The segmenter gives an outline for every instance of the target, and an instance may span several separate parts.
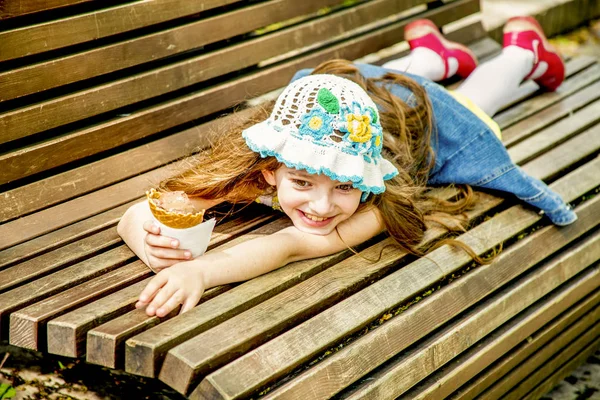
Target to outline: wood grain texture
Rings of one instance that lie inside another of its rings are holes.
[[[38,210],[115,183],[124,180],[182,158],[207,147],[214,138],[214,133],[230,129],[241,121],[245,120],[256,112],[256,108],[249,108],[197,126],[135,148],[62,173],[53,175],[45,179],[1,193],[2,204],[0,204],[0,222],[22,216]],[[49,167],[46,163],[43,168]],[[185,159],[182,163],[189,162]]]
[[[1,251],[0,252],[0,269],[17,262],[25,261],[35,256],[55,249],[73,242],[77,240],[94,234],[104,229],[114,228],[125,211],[131,206],[138,202],[136,201],[125,204],[68,226],[51,232],[44,235]]]
[[[526,164],[523,168],[524,171],[534,176],[539,176],[542,170],[551,178],[557,174],[562,170],[574,164],[580,160],[592,155],[600,149],[600,124],[594,126],[562,144],[553,148],[534,160]],[[551,159],[554,167],[550,169],[546,167]]]
[[[159,0],[151,2],[143,1],[137,1],[92,12],[21,28],[0,32],[0,61],[8,60],[86,42],[137,29],[208,10],[221,6],[234,3],[240,0],[208,0],[200,2],[191,2],[183,0]]]
[[[85,305],[49,321],[47,325],[47,349],[48,353],[71,357],[82,357],[85,353],[87,332],[95,327],[126,313],[133,310],[140,293],[151,279],[148,278],[102,298],[90,304]]]
[[[594,244],[587,242],[580,247],[561,252],[559,257],[553,257],[550,261],[546,262],[529,277],[520,280],[518,286],[511,286],[501,291],[499,295],[485,301],[472,312],[468,313],[457,322],[448,326],[412,350],[406,355],[394,360],[380,370],[370,375],[370,379],[345,398],[352,399],[362,398],[383,399],[391,393],[406,393],[406,398],[410,398],[406,391],[422,379],[428,376],[492,332],[514,316],[518,314],[569,279],[593,263],[592,258],[586,258],[588,250],[593,249],[595,257],[600,255],[600,247],[597,240]],[[586,293],[600,285],[600,271],[592,268],[593,273],[585,275],[585,279],[578,279],[574,285]],[[559,310],[552,308],[553,303],[546,303],[549,319],[559,314]],[[510,307],[504,307],[506,301],[510,302]],[[573,303],[560,307],[561,311]],[[512,386],[520,380],[512,380]],[[530,326],[531,333],[537,328]],[[528,335],[521,335],[522,340]],[[564,279],[561,275],[566,272]],[[540,281],[533,281],[537,277]]]
[[[575,112],[571,112],[571,114],[558,122],[542,130],[537,134],[527,138],[508,149],[509,154],[515,163],[520,163],[527,162],[567,140],[584,130],[588,129],[592,130],[597,129],[597,125],[593,126],[600,121],[600,101],[596,101]],[[600,84],[597,89],[600,91]]]
[[[565,80],[561,86],[554,92],[548,92],[538,95],[494,116],[494,120],[497,121],[501,128],[504,129],[532,115],[542,109],[552,105],[588,86],[600,79],[600,65],[594,63],[588,68],[577,74],[571,78]]]
[[[392,243],[392,239],[386,239],[360,252],[358,256],[353,256],[342,261],[322,272],[263,302],[249,310],[214,327],[171,349],[167,354],[160,370],[159,378],[181,393],[188,393],[205,374],[231,360],[237,356],[260,345],[287,327],[295,325],[364,288],[372,281],[380,278],[390,272],[406,256],[404,252],[388,247]],[[471,219],[502,201],[491,196],[481,202],[478,208],[472,211]],[[427,234],[424,243],[431,241],[444,233],[442,229],[430,229]]]
[[[395,0],[376,0],[330,15],[269,35],[264,35],[236,45],[185,60],[163,67],[134,75],[123,79],[22,108],[0,115],[0,143],[22,138],[46,130],[175,91],[200,82],[257,64],[263,60],[324,41],[342,33],[367,25],[406,8],[405,2],[399,2]],[[208,110],[197,109],[200,117],[226,108],[219,103],[230,101],[218,96],[205,106]],[[105,144],[116,139],[117,145],[122,143],[122,138],[105,138]]]
[[[599,97],[600,87],[600,82],[596,82],[559,102],[547,108],[528,118],[517,123],[502,131],[503,143],[509,148],[529,137],[535,133],[544,130],[548,130],[552,127],[562,124],[566,120],[572,118],[575,111],[579,112],[582,107],[588,108],[589,103],[596,103]]]
[[[77,4],[88,2],[93,0],[29,0],[25,1],[21,0],[0,0],[0,20],[34,13]]]
[[[363,290],[354,296],[340,302],[304,323],[285,333],[209,375],[194,392],[192,398],[210,397],[232,399],[248,396],[255,390],[284,375],[338,343],[351,332],[356,332],[387,311],[429,287],[435,280],[431,262],[415,262],[382,281]],[[520,242],[506,251],[491,265],[480,267],[432,299],[428,306],[419,310],[414,319],[427,321],[413,329],[410,324],[404,324],[406,331],[400,335],[408,344],[415,341],[481,299],[492,291],[513,279],[555,251],[563,247],[595,226],[595,221],[568,232],[547,227]],[[600,202],[583,213],[588,217],[600,211]],[[428,257],[446,264],[452,261],[438,259],[436,254],[431,253]],[[458,265],[452,264],[448,269],[455,269]],[[277,354],[275,361],[271,354]]]
[[[321,8],[339,4],[339,0],[312,0],[300,2],[292,0],[276,0],[247,7],[173,28],[126,40],[109,45],[24,67],[0,73],[0,102],[86,79],[164,58],[202,47],[208,44],[234,37],[268,25],[318,11]]]
[[[579,361],[578,364],[582,364],[588,356],[595,351],[600,343],[600,323],[597,323],[570,345],[560,348],[558,344],[554,342],[538,352],[533,356],[522,364],[519,368],[528,368],[533,373],[507,393],[505,397],[508,400],[527,398],[538,398],[532,394],[531,397],[528,394],[547,378],[551,376],[567,375],[565,369],[561,368],[567,365],[573,365],[568,361],[575,359]],[[538,365],[533,366],[534,363]]]
[[[508,373],[519,365],[532,354],[554,339],[562,332],[584,315],[586,311],[597,305],[597,299],[598,293],[597,293],[570,310],[560,319],[554,321],[531,336],[531,339],[517,347],[497,361],[490,367],[481,372],[475,379],[462,386],[459,391],[452,394],[449,399],[455,400],[459,399],[466,400],[472,400]]]
[[[12,345],[39,351],[47,351],[46,328],[46,322],[52,318],[59,316],[76,307],[87,304],[98,298],[111,293],[128,285],[150,276],[152,272],[147,266],[140,261],[136,261],[128,265],[109,272],[52,296],[11,314],[10,319],[9,337]]]
[[[399,397],[399,400],[412,399],[417,400],[447,398],[460,386],[459,394],[450,398],[472,399],[488,385],[499,379],[524,359],[568,327],[583,318],[587,321],[580,324],[585,329],[600,317],[600,290],[591,293],[578,291],[578,286],[569,285],[551,296],[551,301],[538,303],[528,309],[525,313],[510,321],[485,338],[480,345],[465,352],[459,358],[430,376],[416,388]],[[554,305],[558,308],[555,312],[563,312],[556,319],[549,321]],[[473,388],[468,393],[463,384]],[[576,300],[584,297],[581,301],[573,305]],[[575,336],[580,333],[577,329]]]
[[[19,285],[26,281],[30,281],[58,270],[64,267],[78,262],[100,253],[105,249],[122,242],[118,235],[115,228],[110,228],[93,235],[44,254],[38,257],[28,260],[6,269],[0,270],[0,292]]]
[[[90,258],[86,260],[34,281],[0,294],[0,336],[3,340],[7,339],[8,329],[8,318],[9,314],[28,306],[44,298],[55,294],[70,288],[88,280],[104,274],[121,266],[132,260],[133,254],[127,247],[121,246],[106,252],[98,256]]]
[[[563,331],[558,334],[550,341],[530,357],[523,361],[512,370],[494,383],[494,385],[484,392],[481,396],[490,396],[490,398],[497,398],[491,396],[503,396],[515,386],[516,393],[523,392],[518,388],[517,384],[541,366],[558,349],[564,348],[575,339],[583,333],[595,330],[600,334],[599,327],[593,327],[597,323],[600,317],[600,308],[596,307],[593,311],[587,314]]]
[[[534,384],[538,383],[533,390],[528,393],[524,400],[532,400],[540,398],[541,396],[549,391],[563,379],[569,375],[573,370],[584,363],[589,357],[595,353],[600,345],[600,339],[596,339],[596,340],[589,342],[588,346],[578,353],[565,364],[563,364],[560,368],[550,375],[540,384],[537,382],[531,382]],[[583,338],[572,346],[577,349],[584,346],[584,338]],[[567,357],[572,354],[564,351],[556,357],[560,358]]]
[[[354,59],[378,49],[392,45],[402,37],[403,27],[408,22],[404,21],[383,28],[378,31],[345,41],[320,51],[313,51],[309,54],[269,68],[264,68],[255,73],[224,84],[214,86],[207,90],[175,99],[150,109],[134,112],[127,116],[116,118],[70,134],[15,152],[0,156],[0,168],[5,168],[5,179],[11,181],[31,174],[33,170],[44,170],[48,164],[62,165],[63,154],[69,154],[77,159],[106,149],[115,145],[114,141],[105,142],[107,137],[117,138],[120,143],[127,143],[238,104],[246,99],[284,86],[298,69],[314,66],[323,61],[335,58]],[[422,16],[427,17],[438,23],[451,20],[458,15],[468,14],[478,7],[479,2],[471,0],[459,0],[439,9],[426,12]],[[60,152],[56,153],[55,148],[61,148]]]

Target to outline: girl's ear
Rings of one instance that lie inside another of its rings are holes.
[[[267,170],[263,170],[261,171],[263,175],[263,176],[268,184],[272,186],[276,186],[276,184],[275,171]]]

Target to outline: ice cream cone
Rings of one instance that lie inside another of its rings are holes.
[[[161,197],[161,193],[152,188],[151,190],[146,192],[147,197],[150,209],[157,221],[168,227],[176,229],[185,229],[190,228],[202,223],[205,210],[201,210],[196,212],[192,212],[185,210],[180,210],[166,209],[162,207],[160,201]]]

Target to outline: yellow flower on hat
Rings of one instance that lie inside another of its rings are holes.
[[[372,137],[372,133],[370,123],[370,117],[366,115],[348,114],[347,117],[347,128],[350,133],[349,139],[354,142],[364,143],[369,141]]]

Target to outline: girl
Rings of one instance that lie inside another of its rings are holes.
[[[249,241],[221,251],[214,251],[192,260],[187,249],[179,249],[177,241],[160,235],[159,227],[153,225],[146,202],[135,205],[126,212],[118,226],[118,232],[132,249],[146,264],[160,271],[141,293],[137,307],[145,307],[148,315],[164,316],[180,305],[183,313],[197,304],[205,289],[219,285],[249,279],[295,261],[328,255],[359,244],[386,230],[402,249],[415,254],[421,254],[417,248],[430,221],[445,223],[443,217],[459,214],[472,203],[468,186],[464,198],[454,203],[435,200],[426,195],[426,184],[464,184],[509,192],[541,210],[557,225],[571,224],[576,218],[574,211],[543,183],[527,175],[513,164],[499,139],[499,127],[489,118],[508,100],[524,79],[532,79],[548,90],[555,90],[564,78],[564,63],[549,45],[540,27],[532,17],[518,17],[510,20],[505,27],[504,48],[499,56],[476,68],[477,60],[466,47],[446,40],[429,20],[416,21],[406,26],[406,37],[412,50],[409,56],[380,67],[337,60],[324,63],[313,71],[301,70],[276,101],[237,130],[223,134],[211,151],[200,154],[193,168],[163,183],[163,190],[185,190],[198,208],[209,208],[223,201],[234,203],[262,202],[286,213],[293,225],[274,234]],[[454,93],[432,82],[455,74],[468,78]]]

